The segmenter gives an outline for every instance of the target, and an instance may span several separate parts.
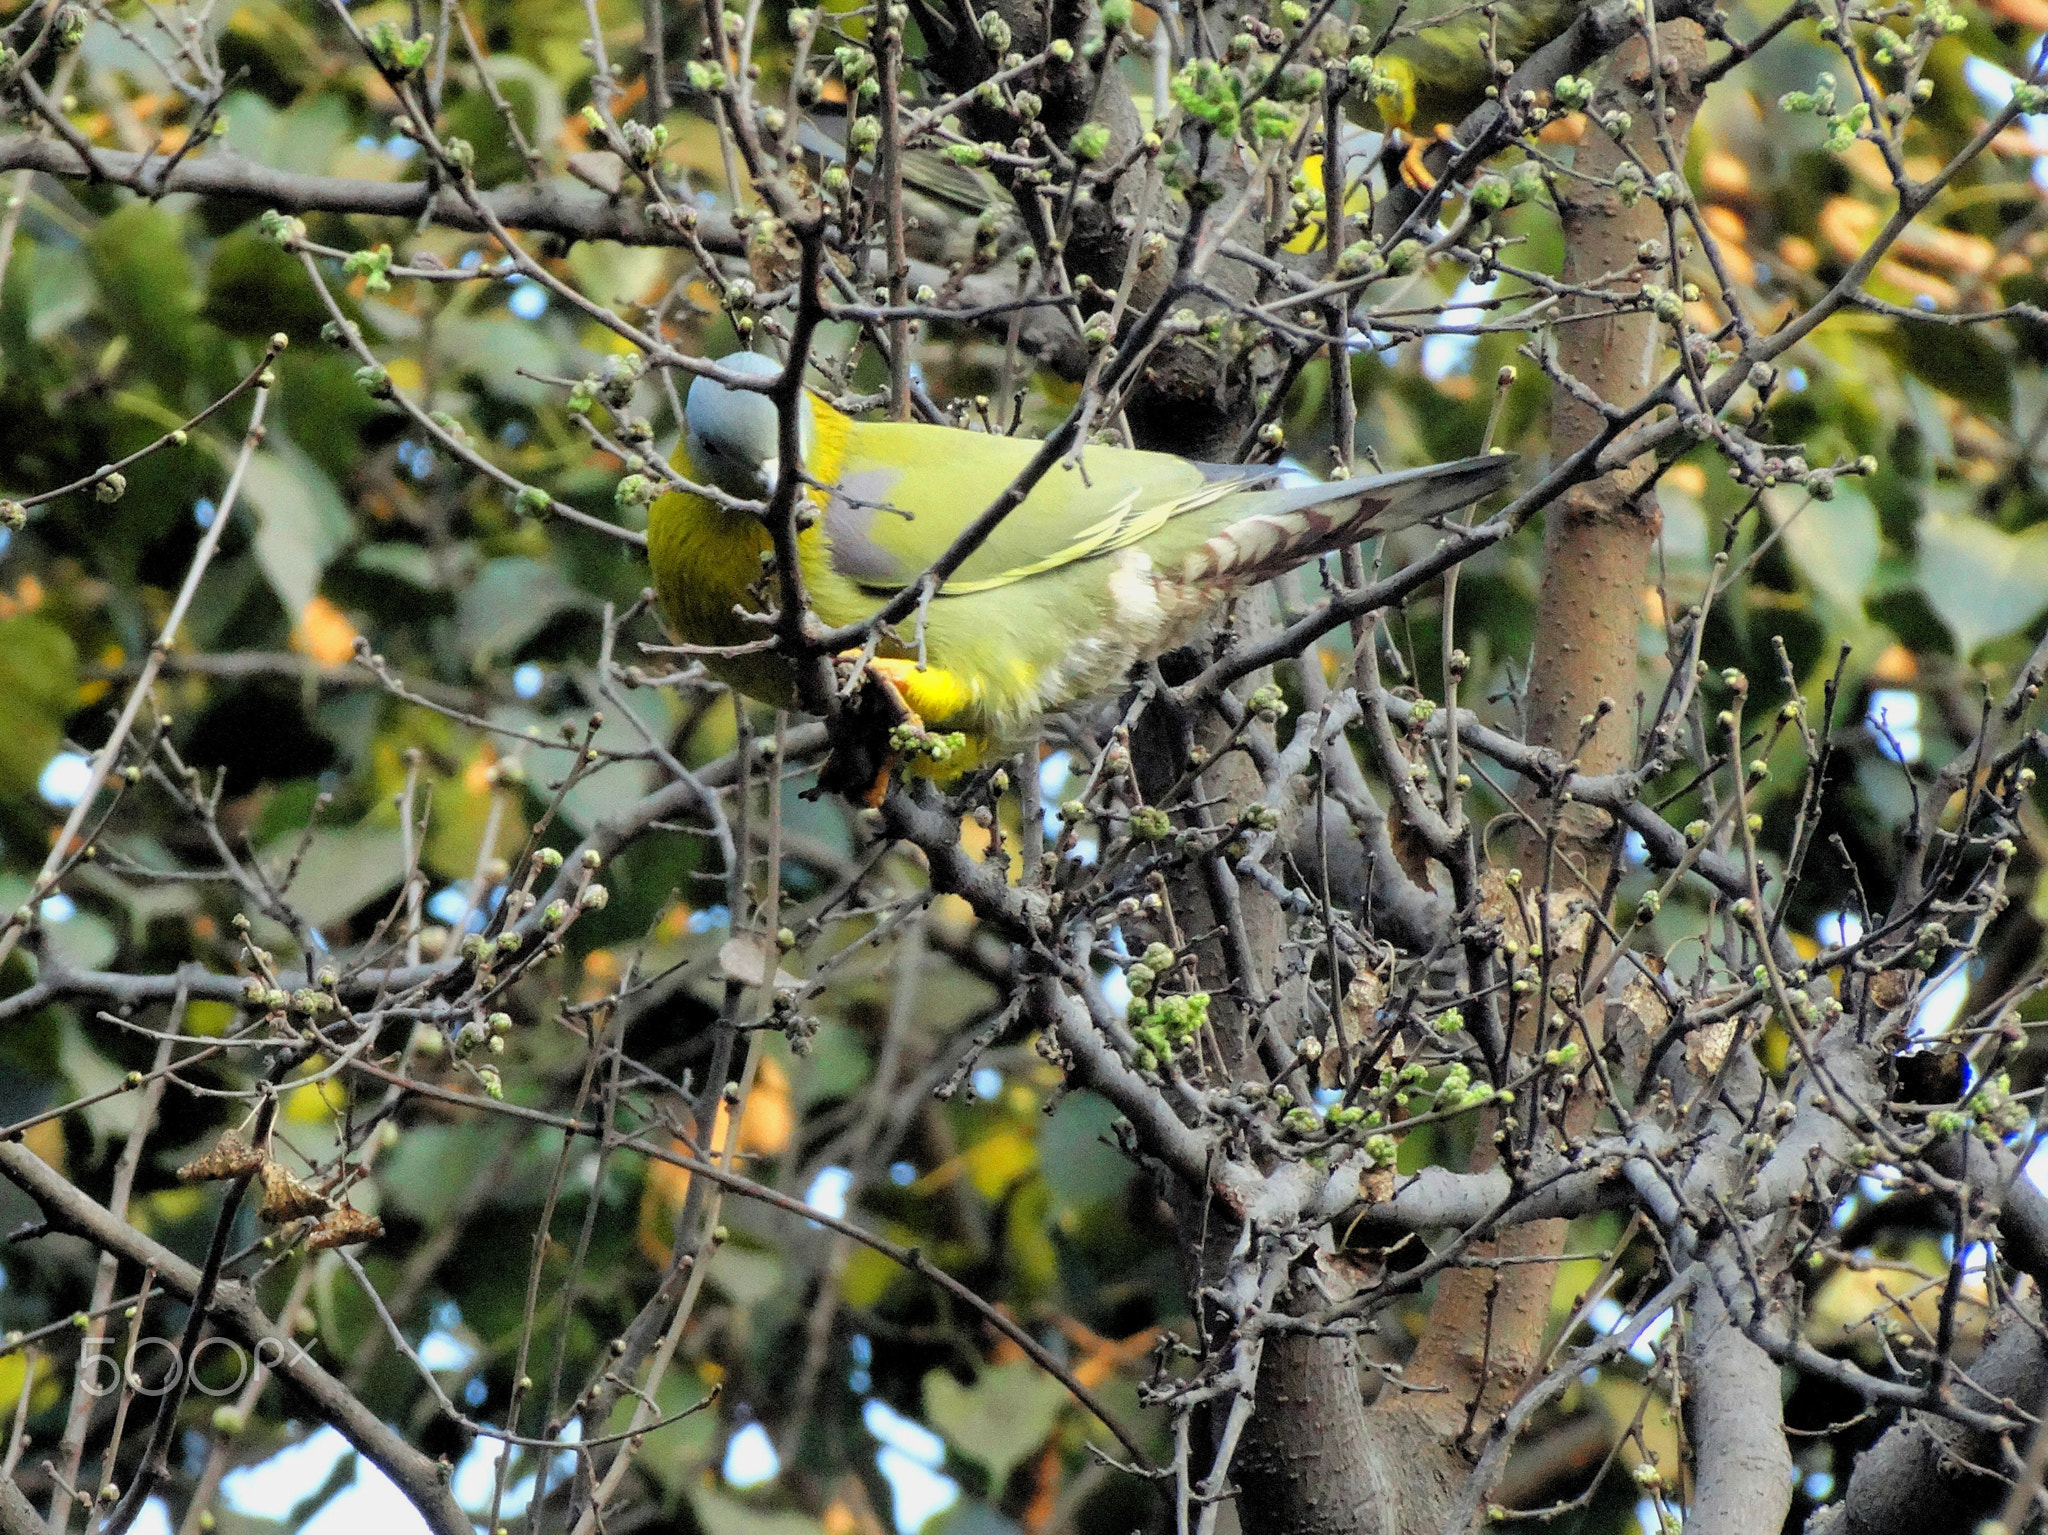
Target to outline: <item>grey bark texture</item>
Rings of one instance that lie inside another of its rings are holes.
[[[1843,1500],[1819,1510],[1807,1525],[1807,1535],[1925,1535],[1952,1530],[1964,1535],[2001,1511],[2009,1484],[1984,1468],[2011,1468],[1997,1438],[1917,1410],[1898,1422],[1855,1462]],[[2012,1314],[1989,1342],[1981,1356],[1949,1386],[1949,1392],[1967,1405],[1994,1410],[2008,1403],[2027,1413],[2038,1413],[2048,1401],[2048,1346],[2044,1346],[2039,1319]]]

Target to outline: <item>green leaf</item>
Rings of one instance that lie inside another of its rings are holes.
[[[14,261],[30,261],[24,273],[28,311],[27,335],[31,340],[43,342],[70,326],[90,309],[94,292],[89,271],[74,251],[55,246],[23,243],[16,249]]]
[[[432,554],[424,546],[399,540],[366,545],[355,552],[352,563],[359,570],[385,576],[423,590],[438,590],[441,584]]]
[[[480,664],[513,652],[565,610],[594,607],[591,599],[571,587],[556,568],[521,555],[488,561],[458,599],[457,640],[462,651]]]
[[[313,831],[290,890],[292,906],[315,928],[347,918],[374,899],[397,887],[404,875],[404,841],[399,828],[364,827]],[[296,835],[281,838],[263,851],[264,863],[275,877],[281,877],[300,841]]]
[[[706,1282],[715,1287],[742,1311],[751,1310],[772,1295],[782,1282],[784,1267],[782,1260],[772,1251],[744,1248],[730,1242],[716,1251],[707,1270]]]
[[[451,314],[443,318],[436,328],[436,342],[444,357],[481,387],[500,398],[516,404],[536,406],[553,397],[555,389],[527,374],[556,372],[561,354],[531,322],[501,315],[473,319]]]
[[[1111,1129],[1117,1113],[1107,1101],[1087,1092],[1064,1096],[1054,1113],[1042,1123],[1038,1133],[1041,1171],[1058,1205],[1067,1212],[1121,1196],[1136,1170],[1135,1164],[1118,1149]]]
[[[152,203],[134,202],[106,217],[91,233],[89,249],[107,323],[127,336],[141,365],[175,397],[192,379],[199,352],[195,286],[181,219]]]
[[[283,250],[251,221],[219,242],[208,267],[201,313],[209,322],[232,333],[252,337],[285,332],[296,342],[310,342],[329,316],[297,257]]]
[[[229,124],[225,137],[229,146],[246,156],[281,171],[316,175],[330,169],[337,154],[357,137],[348,103],[339,94],[309,91],[281,113],[256,93],[238,90],[227,98],[223,113]],[[238,23],[249,14],[246,10],[237,17]],[[384,161],[396,171],[396,162]]]
[[[61,745],[64,720],[78,697],[77,658],[74,643],[64,630],[40,617],[24,614],[0,620],[0,719],[8,723],[0,732],[0,793],[22,797],[32,791],[44,766]]]
[[[121,1086],[124,1072],[101,1053],[73,1023],[65,1022],[60,1050],[61,1070],[75,1096],[100,1098],[78,1112],[91,1132],[96,1147],[102,1147],[113,1137],[128,1135],[136,1123],[143,1102],[139,1093],[114,1091]]]
[[[1784,487],[1764,492],[1764,506],[1780,531],[1785,550],[1802,577],[1817,592],[1851,613],[1860,613],[1863,599],[1877,568],[1881,551],[1881,537],[1876,513],[1860,487],[1840,481],[1832,501],[1821,502],[1798,488]]]
[[[288,439],[277,435],[251,459],[242,490],[256,516],[255,553],[265,575],[288,615],[295,620],[317,592],[326,566],[347,541],[351,526],[348,510],[329,478]]]
[[[984,1467],[990,1475],[992,1492],[999,1494],[1013,1469],[1043,1446],[1066,1399],[1065,1388],[1027,1360],[1018,1360],[985,1370],[972,1387],[963,1386],[944,1370],[935,1370],[924,1376],[923,1393],[926,1419],[960,1455]]]
[[[49,955],[60,967],[75,971],[104,969],[119,952],[119,939],[111,925],[94,912],[78,909],[62,921],[45,920],[42,940]],[[32,887],[27,879],[11,875],[0,880],[0,911],[11,913],[24,903]]]
[[[1916,581],[1930,604],[1955,637],[1958,653],[1966,659],[1982,644],[2020,629],[2048,609],[2048,524],[2013,536],[1966,512],[1938,509],[1927,511],[1917,526],[1919,553]]]
[[[821,1535],[822,1527],[816,1522],[798,1513],[781,1511],[767,1513],[740,1499],[729,1497],[705,1486],[691,1489],[691,1501],[698,1521],[708,1535]]]

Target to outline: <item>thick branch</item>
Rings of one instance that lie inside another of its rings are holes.
[[[89,166],[71,146],[49,139],[13,134],[0,139],[0,171],[30,169],[63,178],[113,182],[152,198],[179,192],[243,202],[290,213],[319,212],[429,220],[442,226],[483,233],[490,227],[454,190],[421,182],[384,182],[280,171],[225,149],[187,157],[165,172],[163,157],[96,148]],[[476,194],[498,224],[510,229],[555,234],[571,240],[605,240],[636,245],[685,247],[691,242],[679,228],[647,218],[636,204],[556,182],[543,186],[513,185]],[[744,242],[723,214],[699,214],[695,238],[714,254],[744,254]]]
[[[2006,1482],[1978,1468],[1999,1465],[2003,1458],[1995,1436],[1918,1410],[1894,1426],[1857,1460],[1843,1501],[1818,1511],[1806,1526],[1810,1535],[1918,1535],[1931,1530],[1972,1530],[2001,1509]],[[2014,1314],[1970,1370],[1967,1382],[1951,1387],[1952,1394],[1971,1405],[1992,1410],[2008,1399],[2029,1412],[2039,1412],[2048,1396],[2048,1351],[2037,1326]]]
[[[1685,1355],[1688,1427],[1695,1449],[1695,1489],[1686,1524],[1695,1535],[1742,1535],[1781,1528],[1793,1494],[1793,1465],[1784,1432],[1779,1367],[1729,1319],[1724,1302],[1710,1285],[1699,1289]]]

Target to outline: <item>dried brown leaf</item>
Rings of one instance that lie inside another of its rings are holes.
[[[265,1154],[251,1147],[233,1130],[224,1131],[212,1149],[177,1169],[176,1178],[185,1183],[234,1179],[256,1172],[265,1165]]]
[[[328,1208],[326,1200],[281,1162],[267,1161],[262,1168],[263,1197],[257,1212],[265,1222],[280,1224],[324,1213]]]
[[[307,1251],[318,1251],[371,1241],[383,1235],[383,1226],[378,1218],[345,1205],[331,1213],[314,1228],[306,1243]]]
[[[1705,1025],[1689,1031],[1685,1041],[1685,1056],[1689,1066],[1695,1074],[1703,1077],[1712,1075],[1720,1070],[1736,1037],[1740,1019],[1730,1018],[1717,1023]]]

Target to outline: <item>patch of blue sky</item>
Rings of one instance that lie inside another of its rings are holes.
[[[881,1446],[876,1457],[877,1469],[891,1488],[894,1526],[903,1535],[910,1535],[959,1500],[959,1485],[941,1472],[945,1457],[944,1441],[933,1431],[878,1400],[872,1398],[862,1405],[863,1423]]]
[[[221,1496],[231,1510],[252,1517],[282,1522],[305,1497],[324,1483],[350,1447],[334,1429],[325,1427],[251,1466],[232,1471],[221,1481]],[[359,1458],[354,1480],[300,1527],[299,1535],[357,1535],[364,1529],[376,1529],[380,1535],[425,1535],[429,1527],[393,1483],[368,1460]]]
[[[1659,1342],[1673,1324],[1673,1314],[1668,1308],[1653,1318],[1643,1327],[1627,1352],[1641,1363],[1649,1363],[1655,1359]],[[1595,1303],[1588,1313],[1588,1322],[1598,1333],[1609,1334],[1627,1328],[1632,1330],[1637,1326],[1635,1317],[1612,1299],[1603,1298]]]
[[[886,1447],[876,1457],[877,1469],[891,1488],[893,1522],[900,1535],[914,1535],[931,1520],[957,1503],[960,1496],[958,1484],[948,1477],[923,1465],[895,1447]]]
[[[1816,920],[1814,934],[1816,941],[1826,948],[1838,948],[1859,942],[1864,932],[1864,925],[1858,913],[1844,911],[1830,911],[1823,914]]]
[[[1877,689],[1871,693],[1866,709],[1865,727],[1881,754],[1893,761],[1905,764],[1918,762],[1922,754],[1923,741],[1919,728],[1921,708],[1917,693],[1903,689]]]
[[[870,1434],[883,1445],[898,1450],[920,1465],[935,1469],[943,1464],[945,1456],[944,1441],[938,1434],[924,1425],[900,1413],[883,1401],[876,1399],[863,1404],[862,1413],[863,1421]]]
[[[445,1302],[434,1311],[432,1328],[419,1344],[417,1350],[421,1363],[428,1369],[436,1372],[465,1370],[477,1359],[478,1351],[474,1345],[460,1336],[456,1330],[461,1324],[460,1310],[451,1302]]]
[[[536,320],[546,313],[549,306],[550,296],[545,288],[529,280],[520,280],[513,285],[513,290],[507,302],[509,309],[516,317],[530,321]]]
[[[2010,102],[2019,81],[2014,75],[1981,57],[1970,56],[1965,59],[1963,71],[1966,82],[1988,110],[1995,113],[2004,109]],[[2048,144],[2048,114],[2020,114],[2016,122],[2036,144]],[[2037,185],[2048,187],[2048,156],[2036,155],[2033,166],[2033,179]],[[2048,41],[2043,41],[2042,49],[2048,52]]]
[[[1425,377],[1436,382],[1467,370],[1477,345],[1476,335],[1466,333],[1484,321],[1488,312],[1476,305],[1494,295],[1494,283],[1474,284],[1468,278],[1453,294],[1449,305],[1435,321],[1437,332],[1424,339],[1420,352],[1420,367]]]
[[[76,806],[86,793],[91,781],[91,760],[83,755],[73,751],[59,751],[45,764],[38,778],[38,792],[45,801],[56,808],[67,809]]]
[[[450,1481],[450,1490],[463,1507],[474,1512],[487,1512],[495,1493],[500,1461],[507,1448],[501,1440],[478,1439],[457,1465]],[[532,1500],[537,1479],[529,1474],[508,1482],[499,1506],[500,1518],[515,1517],[524,1513]]]
[[[804,1195],[804,1204],[822,1214],[837,1219],[842,1219],[846,1216],[848,1198],[853,1182],[853,1172],[845,1166],[829,1165],[816,1174]]]
[[[451,1332],[436,1329],[423,1338],[417,1349],[421,1362],[428,1370],[438,1372],[463,1370],[472,1362],[476,1350]]]
[[[1970,980],[1967,963],[1957,963],[1937,977],[1923,993],[1909,1030],[1910,1036],[1917,1039],[1939,1039],[1951,1029],[1966,1003],[1970,988]]]
[[[876,1461],[878,1470],[891,1487],[895,1527],[903,1535],[919,1530],[927,1520],[951,1506],[959,1497],[958,1485],[940,1472],[945,1453],[943,1440],[928,1428],[896,1412],[885,1403],[871,1399],[863,1406],[863,1419],[870,1432],[883,1444]]]
[[[1117,1014],[1127,1016],[1132,998],[1125,972],[1119,969],[1111,969],[1103,977],[1100,983],[1100,991],[1106,1003]]]
[[[720,1474],[728,1485],[743,1489],[762,1485],[775,1479],[781,1471],[780,1458],[766,1429],[760,1423],[748,1423],[737,1431],[729,1441]]]

